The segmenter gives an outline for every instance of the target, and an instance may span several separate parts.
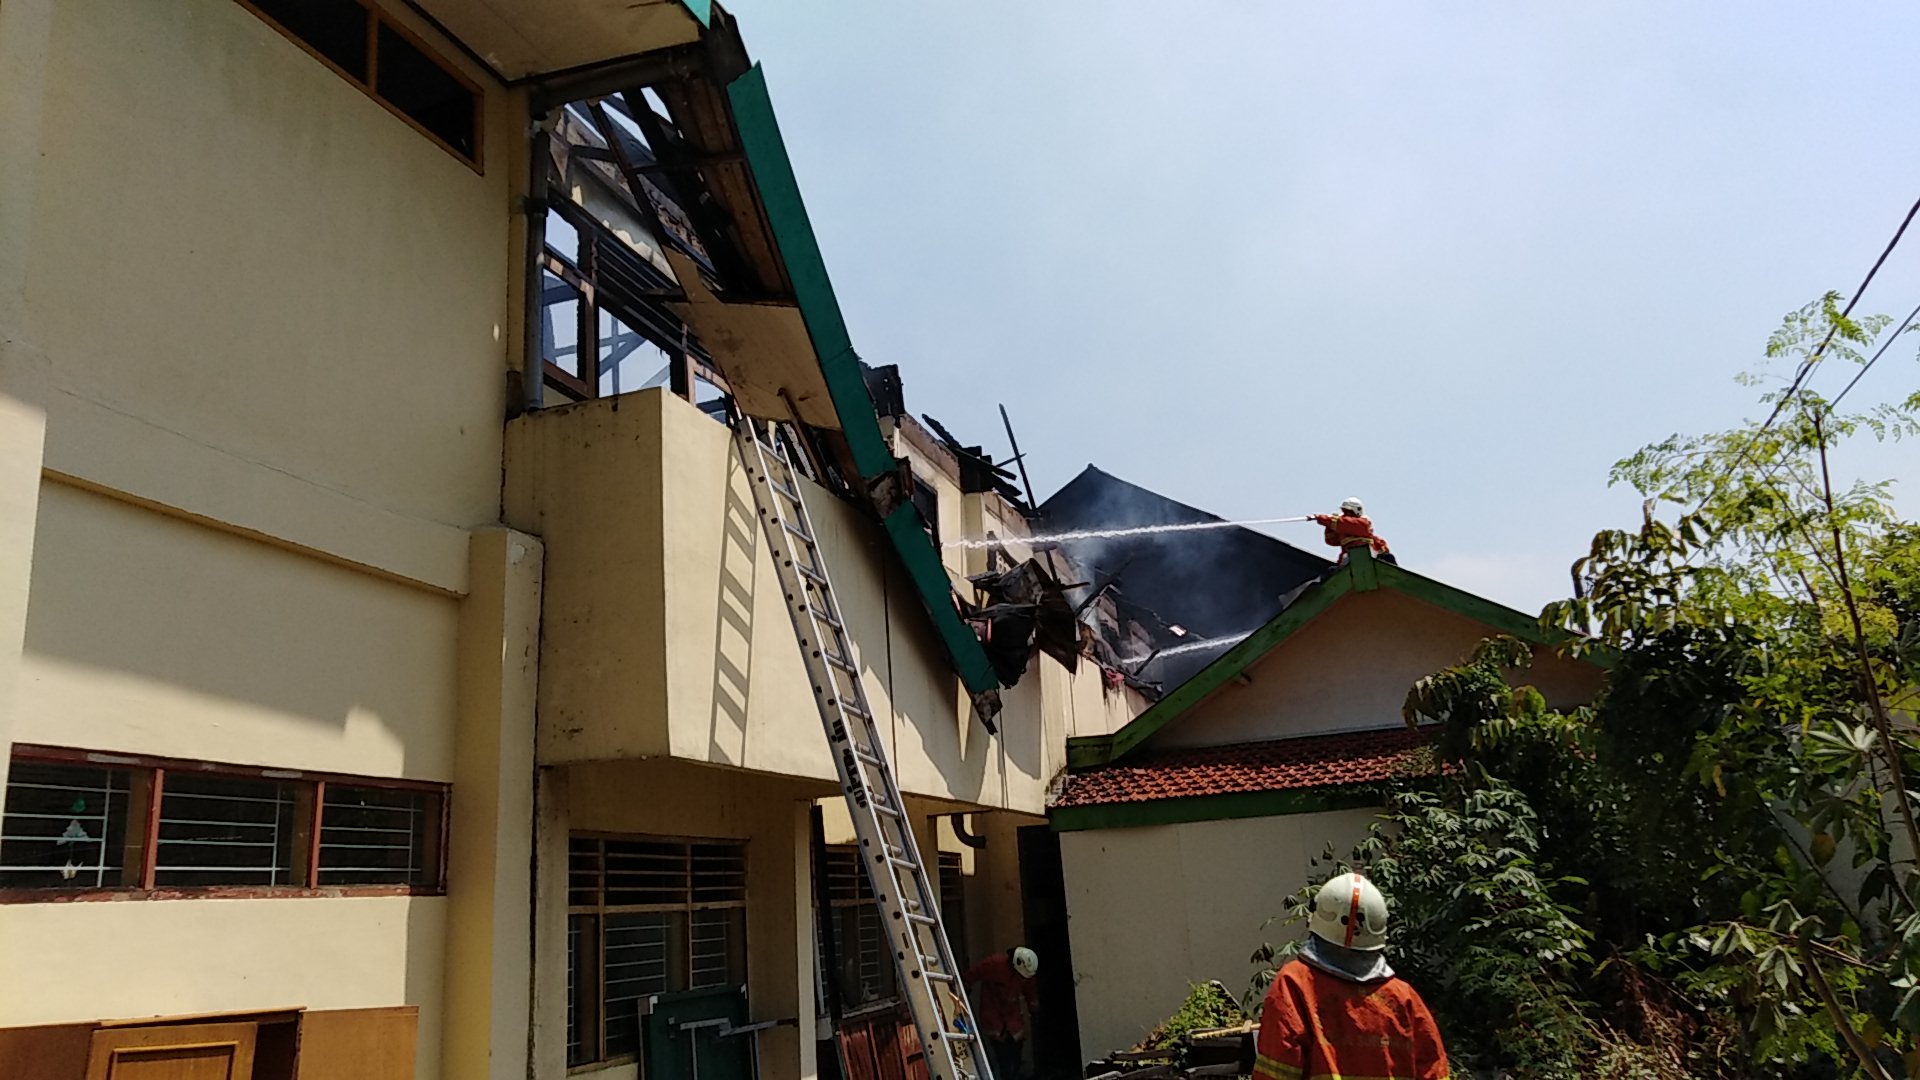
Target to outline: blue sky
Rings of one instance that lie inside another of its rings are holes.
[[[1637,519],[1637,497],[1605,485],[1611,462],[1665,434],[1722,427],[1761,411],[1732,376],[1761,364],[1761,347],[1784,313],[1830,289],[1851,291],[1919,192],[1920,5],[1655,4],[903,3],[739,0],[730,6],[768,75],[791,153],[857,346],[869,362],[901,364],[910,407],[1004,454],[996,403],[1008,405],[1042,498],[1089,463],[1223,516],[1257,518],[1320,511],[1358,493],[1406,565],[1531,611],[1566,591],[1566,568],[1599,529]],[[1920,228],[1891,258],[1858,310],[1902,314],[1920,302]],[[1913,344],[1902,343],[1848,400],[1884,400],[1920,386]],[[1920,444],[1846,450],[1842,467],[1873,478],[1913,476]],[[1317,547],[1316,529],[1281,525],[1274,534]],[[1833,366],[1814,385],[1834,392],[1852,373]]]

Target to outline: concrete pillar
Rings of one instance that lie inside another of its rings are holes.
[[[760,1034],[760,1080],[812,1080],[818,1072],[814,1027],[815,1012],[814,981],[815,952],[810,851],[810,801],[767,801],[763,825],[748,845],[748,961],[749,1017],[752,1021],[796,1019],[797,1024],[780,1026]]]
[[[526,1076],[535,1080],[561,1080],[566,1076],[568,955],[567,946],[568,851],[571,822],[568,768],[542,766],[535,777],[533,960],[533,999],[531,1005],[531,1035]]]
[[[44,391],[47,361],[28,336],[23,288],[32,248],[33,205],[40,154],[42,108],[53,13],[52,0],[6,0],[0,7],[0,791],[4,791],[14,724],[45,432]]]
[[[442,1044],[443,1076],[519,1080],[527,1075],[533,988],[530,905],[535,894],[530,865],[534,840],[534,725],[543,548],[537,539],[502,527],[476,529],[470,541],[470,591],[461,604],[459,631],[459,705],[448,840],[448,940],[446,954],[446,1023]]]

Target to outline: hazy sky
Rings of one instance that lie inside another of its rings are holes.
[[[1357,493],[1407,566],[1531,611],[1566,590],[1567,566],[1599,528],[1635,521],[1637,497],[1605,485],[1612,461],[1670,432],[1709,430],[1761,412],[1733,375],[1761,364],[1760,348],[1783,314],[1831,288],[1850,293],[1920,191],[1920,4],[1416,3],[906,3],[734,0],[750,50],[766,66],[788,145],[857,347],[868,362],[901,364],[909,406],[1004,455],[996,402],[1008,405],[1042,499],[1089,463],[1220,515],[1253,518],[1322,511]],[[1883,269],[1859,311],[1903,314],[1920,302],[1920,227]],[[1848,403],[1903,395],[1920,384],[1913,337],[1891,351]],[[1913,475],[1920,444],[1848,452],[1842,463],[1875,478]],[[1317,548],[1317,528],[1274,525],[1275,535]],[[1832,393],[1852,374],[1834,365],[1813,384]]]

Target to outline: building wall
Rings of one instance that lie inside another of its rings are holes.
[[[511,523],[544,539],[548,552],[541,705],[541,760],[555,763],[657,755],[827,781],[835,775],[749,489],[727,429],[664,390],[539,411],[515,421],[509,429],[506,508]],[[1048,771],[1042,744],[1047,724],[1058,730],[1068,701],[1045,694],[1049,679],[1031,676],[1004,693],[999,736],[989,734],[974,716],[924,613],[877,527],[848,504],[803,481],[818,535],[877,716],[886,719],[892,762],[903,791],[928,798],[1041,812]]]
[[[1156,747],[1204,746],[1398,725],[1406,693],[1418,680],[1465,659],[1479,642],[1496,633],[1486,625],[1401,593],[1384,589],[1345,595],[1248,669],[1246,682],[1230,681],[1148,741]],[[1537,686],[1554,707],[1570,707],[1590,700],[1600,686],[1601,670],[1587,663],[1554,656],[1549,649],[1535,648],[1533,667],[1510,677]]]
[[[526,1038],[513,1038],[511,1017],[525,1015],[526,840],[531,764],[513,765],[513,746],[531,741],[531,676],[503,652],[537,626],[538,544],[470,531],[498,519],[513,180],[520,96],[468,67],[486,89],[486,160],[478,171],[448,154],[232,0],[8,0],[0,17],[0,223],[0,638],[0,739],[266,766],[494,785],[484,799],[454,797],[449,896],[19,903],[0,906],[0,970],[39,974],[0,985],[0,1025],[274,1007],[420,1006],[418,1077],[523,1075]],[[398,3],[394,14],[451,62],[466,62]],[[479,1055],[441,1052],[477,1032]]]
[[[1191,983],[1218,980],[1237,996],[1245,992],[1254,969],[1247,959],[1262,942],[1276,942],[1303,932],[1303,927],[1264,924],[1283,910],[1283,898],[1331,873],[1311,864],[1330,842],[1342,854],[1365,835],[1375,812],[1354,810],[1133,828],[1067,832],[1060,835],[1071,932],[1082,1050],[1089,1058],[1132,1046],[1180,1006]]]

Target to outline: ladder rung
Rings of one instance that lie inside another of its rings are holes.
[[[811,550],[814,546],[814,542],[810,533],[796,527],[783,518],[780,523],[784,530],[799,539]]]
[[[806,609],[810,615],[824,624],[836,630],[844,630],[843,624],[830,612],[814,606],[808,603]]]
[[[944,972],[923,969],[923,975],[930,980],[951,983],[957,979],[954,975]]]
[[[909,869],[918,869],[921,865],[913,860],[899,857],[889,856],[887,861],[896,866]],[[907,902],[911,904],[916,903],[912,901]]]
[[[929,916],[913,912],[908,912],[905,917],[910,921],[922,925],[926,925],[930,926],[938,924],[938,920]]]
[[[858,675],[858,668],[846,658],[822,648],[821,653],[822,658],[835,667],[850,674]]]
[[[816,584],[824,587],[829,584],[825,576],[803,564],[796,562],[792,566],[799,575]]]
[[[870,804],[872,809],[877,812],[885,814],[897,820],[902,819],[904,815],[898,810],[886,804],[879,802],[874,802]]]
[[[767,482],[772,489],[792,502],[799,503],[803,502],[802,496],[795,488],[787,486],[769,476]]]
[[[883,759],[869,749],[854,744],[853,749],[855,756],[871,765],[877,766],[883,763]]]

